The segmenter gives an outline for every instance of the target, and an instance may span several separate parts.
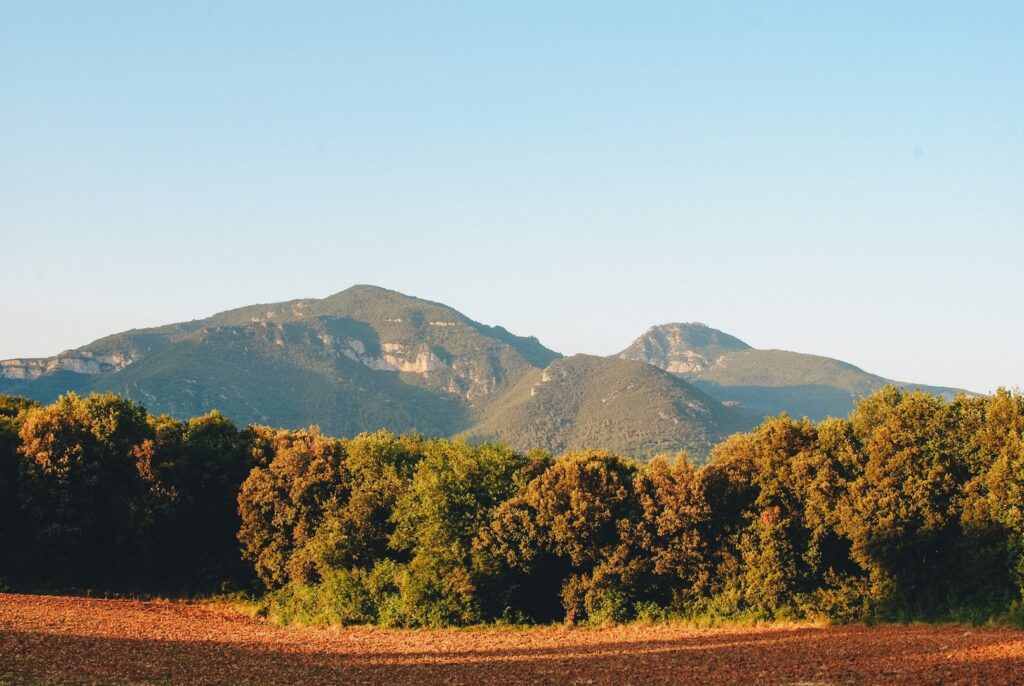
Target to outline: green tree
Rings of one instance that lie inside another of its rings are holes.
[[[22,520],[20,508],[22,481],[23,459],[18,450],[20,443],[19,431],[28,411],[39,405],[27,399],[0,395],[0,552],[0,582],[20,574],[21,568],[26,562],[24,555],[28,542],[28,527]]]
[[[1024,590],[1024,397],[1019,393],[1000,389],[987,400],[984,421],[979,433],[979,451],[986,457],[979,461],[989,468],[980,479],[981,484],[975,483],[967,509],[968,520],[974,530],[981,528],[991,530],[993,522],[1004,535],[1008,565],[1015,587],[1015,599],[1020,600]],[[992,564],[988,559],[981,562]]]
[[[905,615],[924,617],[937,615],[968,603],[984,602],[977,596],[1003,592],[1005,570],[988,570],[981,579],[973,576],[969,560],[990,548],[989,544],[968,534],[966,528],[967,485],[976,477],[971,471],[977,455],[964,453],[964,446],[973,447],[970,425],[963,426],[963,406],[946,404],[940,397],[888,387],[863,400],[851,416],[852,427],[865,455],[864,471],[852,482],[840,506],[841,530],[852,541],[851,557],[869,573],[872,596],[882,609]]]
[[[679,454],[671,464],[663,457],[656,458],[635,476],[633,488],[639,511],[636,521],[624,520],[622,535],[629,548],[629,557],[636,562],[626,568],[633,573],[627,576],[626,585],[635,588],[638,601],[654,604],[659,607],[680,609],[701,596],[709,585],[710,565],[708,537],[712,514],[699,480],[698,471],[689,461],[685,454]]]
[[[742,587],[743,565],[741,546],[741,538],[753,520],[758,490],[756,482],[755,448],[753,434],[735,434],[715,447],[709,461],[698,473],[698,484],[701,494],[712,514],[705,538],[708,551],[710,569],[706,599],[716,598],[720,606],[715,612],[725,613],[739,610],[742,603]]]
[[[382,431],[372,434],[364,434],[345,442],[346,466],[351,478],[351,492],[346,502],[326,518],[315,536],[316,559],[321,577],[330,569],[372,568],[378,561],[396,555],[389,546],[396,527],[393,519],[396,503],[409,486],[416,468],[423,456],[426,444],[420,435],[397,436],[391,432]]]
[[[523,493],[498,508],[487,529],[481,532],[479,547],[488,554],[498,558],[510,568],[528,576],[536,600],[529,609],[535,618],[545,619],[544,607],[549,614],[560,597],[566,623],[571,623],[587,618],[623,619],[631,610],[624,565],[629,563],[622,535],[640,516],[632,488],[637,467],[612,453],[592,451],[565,454],[529,483]]]
[[[316,580],[317,554],[316,534],[323,521],[336,515],[348,499],[352,481],[345,463],[346,453],[342,441],[323,436],[317,429],[299,432],[279,431],[271,435],[264,431],[259,431],[257,449],[269,448],[274,456],[267,466],[254,468],[241,486],[237,497],[241,524],[238,534],[245,558],[251,561],[259,578],[270,588],[278,587],[290,581],[307,583]]]
[[[390,543],[393,549],[407,552],[410,560],[401,578],[402,599],[409,623],[421,625],[465,624],[482,620],[487,609],[479,587],[481,580],[473,554],[474,540],[490,520],[494,509],[519,491],[530,476],[530,458],[501,445],[471,445],[463,441],[434,440],[427,443],[410,486],[396,505],[394,519],[396,527]]]
[[[34,535],[30,554],[42,579],[54,574],[60,581],[112,585],[130,581],[137,569],[138,553],[148,534],[147,485],[139,476],[135,455],[137,447],[152,436],[144,408],[134,402],[109,394],[82,398],[70,393],[52,405],[28,411],[20,430],[21,445],[19,450],[26,461],[23,509]]]
[[[236,535],[241,525],[236,498],[240,487],[254,466],[250,450],[250,437],[247,431],[239,431],[234,423],[215,410],[205,416],[191,419],[186,423],[183,439],[183,447],[187,462],[184,489],[190,501],[182,528],[194,549],[193,556],[194,574],[206,587],[220,580],[242,580],[246,578]]]

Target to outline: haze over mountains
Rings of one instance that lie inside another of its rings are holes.
[[[356,286],[329,297],[239,308],[201,320],[115,334],[55,357],[0,361],[0,391],[50,402],[63,392],[116,391],[142,402],[151,412],[190,418],[217,408],[238,422],[297,428],[317,423],[327,434],[346,435],[383,428],[399,431],[417,429],[429,435],[464,435],[472,440],[499,440],[524,450],[540,447],[555,451],[598,446],[641,458],[683,449],[700,459],[725,435],[752,427],[766,415],[782,412],[818,419],[848,414],[858,396],[892,382],[838,360],[784,351],[754,349],[734,337],[701,324],[669,324],[653,327],[618,355],[606,358],[584,355],[565,357],[543,346],[536,338],[515,336],[503,328],[478,323],[447,306],[371,286]],[[957,389],[922,387],[949,396]]]

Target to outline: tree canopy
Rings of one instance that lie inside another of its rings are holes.
[[[488,621],[597,622],[676,616],[858,619],[982,619],[1020,612],[1024,576],[1024,398],[1018,391],[952,399],[888,387],[863,399],[849,418],[817,422],[780,415],[716,445],[709,462],[698,468],[684,454],[659,457],[646,464],[599,449],[562,454],[520,453],[505,446],[380,432],[347,439],[328,437],[316,429],[284,430],[253,426],[240,429],[217,411],[185,422],[148,414],[141,405],[114,395],[65,396],[49,406],[0,397],[0,579],[15,586],[175,592],[240,588],[265,593],[265,609],[280,619],[413,626],[461,625]]]

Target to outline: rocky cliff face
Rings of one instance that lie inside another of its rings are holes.
[[[117,371],[134,362],[136,358],[129,354],[97,354],[87,351],[63,353],[53,358],[28,358],[4,360],[0,361],[0,377],[13,380],[25,381],[34,380],[46,374],[64,371],[85,375],[98,375],[106,372]]]
[[[675,323],[651,327],[646,333],[638,338],[617,357],[644,362],[676,374],[686,375],[700,372],[721,363],[724,355],[730,352],[749,349],[749,345],[730,335],[699,323]]]
[[[502,372],[500,368],[489,369],[487,363],[479,359],[453,355],[439,345],[436,349],[423,343],[382,342],[376,345],[353,337],[338,337],[322,333],[319,337],[328,355],[341,356],[356,362],[373,371],[393,372],[420,377],[418,381],[426,385],[434,385],[448,393],[469,401],[485,396],[493,392],[500,383]],[[431,326],[456,326],[457,324],[431,322]]]

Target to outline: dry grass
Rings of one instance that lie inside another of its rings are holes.
[[[115,600],[0,594],[0,684],[282,683],[395,684],[637,684],[1024,684],[1024,633],[1003,629],[921,626],[891,627],[789,625],[703,629],[666,625],[636,625],[570,630],[552,626],[512,631],[493,627],[465,630],[390,630],[371,628],[277,628],[227,606],[154,601]]]

